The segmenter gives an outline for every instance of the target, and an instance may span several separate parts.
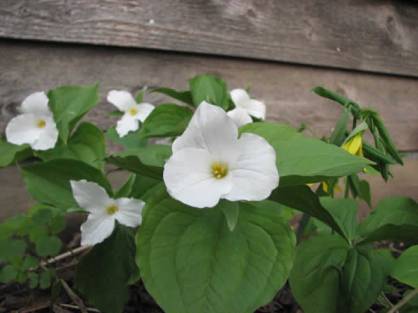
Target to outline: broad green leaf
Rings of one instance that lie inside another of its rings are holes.
[[[410,286],[414,288],[418,288],[418,246],[412,246],[403,252],[400,257],[396,260],[394,268],[391,275],[399,281]]]
[[[240,212],[238,222],[233,233],[229,230],[223,213],[217,208],[200,210],[186,206],[172,199],[163,190],[159,196],[149,200],[145,209],[144,219],[137,235],[137,259],[143,280],[147,289],[166,313],[190,312],[209,313],[229,312],[252,313],[260,306],[270,301],[285,282],[292,264],[295,240],[294,235],[285,221],[281,218],[279,210],[271,209],[270,205],[264,206],[264,202],[250,203],[240,203]]]
[[[376,300],[383,287],[388,271],[386,256],[377,251],[365,249],[352,248],[340,237],[333,235],[321,235],[300,243],[298,248],[294,265],[290,277],[290,283],[293,294],[305,313],[316,313],[320,312],[335,313],[364,313]]]
[[[126,182],[117,192],[115,196],[116,198],[123,197],[130,197],[142,199],[148,192],[152,192],[153,187],[154,187],[162,182],[156,179],[136,174],[131,174],[129,178]]]
[[[27,145],[16,145],[9,143],[3,139],[1,137],[0,140],[0,168],[3,167],[8,166],[19,160],[23,159],[30,156],[31,155],[31,151],[29,146]]]
[[[35,164],[24,167],[22,171],[23,176],[27,189],[34,199],[41,203],[54,206],[63,210],[78,207],[73,197],[70,184],[70,180],[80,180],[84,179],[88,181],[95,182],[105,188],[111,196],[111,186],[107,180],[99,170],[83,162],[75,160],[57,159],[41,163]]]
[[[298,185],[306,183],[319,182],[334,177],[346,176],[360,171],[368,165],[369,161],[363,158],[352,155],[340,148],[317,139],[306,137],[292,128],[282,124],[261,122],[263,123],[256,123],[248,124],[241,128],[241,132],[249,132],[257,134],[265,138],[273,147],[277,154],[277,165],[281,178],[280,185]]]
[[[17,239],[2,239],[4,240],[0,240],[0,262],[12,262],[18,259],[22,258],[26,250],[26,244],[23,240]]]
[[[215,105],[217,105],[225,109],[227,109],[229,105],[229,94],[228,89],[225,82],[221,79],[215,76],[206,74],[196,76],[190,80],[189,79],[189,84],[194,106],[198,106],[201,102],[205,101]]]
[[[85,122],[80,125],[66,144],[63,143],[52,149],[38,154],[42,159],[47,160],[63,158],[68,159],[74,159],[82,161],[100,169],[103,167],[103,161],[106,155],[105,148],[105,142],[103,132],[92,124]]]
[[[129,295],[128,282],[131,276],[136,274],[137,270],[135,262],[135,247],[133,237],[128,230],[122,226],[118,226],[110,237],[103,242],[97,245],[85,256],[81,260],[77,268],[75,280],[75,286],[87,299],[90,304],[96,307],[103,313],[121,313]]]
[[[107,130],[106,134],[106,138],[110,140],[111,142],[122,146],[126,149],[134,149],[146,146],[147,142],[147,139],[140,136],[140,129],[134,132],[130,132],[126,135],[122,137],[119,137],[118,133],[116,131],[115,127],[112,127]]]
[[[61,241],[58,237],[54,236],[44,236],[39,238],[38,238],[35,243],[36,247],[36,251],[38,255],[42,257],[53,256],[57,255],[60,251],[62,246],[62,242]]]
[[[178,91],[174,89],[168,88],[157,88],[150,91],[160,93],[182,102],[191,105],[193,105],[193,100],[190,91]]]
[[[384,240],[404,241],[417,242],[418,240],[418,204],[412,199],[401,197],[392,197],[381,200],[376,207],[367,218],[360,226],[360,230],[361,234],[364,238],[363,242],[368,242]]]
[[[334,216],[323,207],[319,200],[318,196],[308,187],[304,185],[299,186],[294,186],[280,187],[271,193],[270,199],[286,206],[303,212],[323,222],[329,226],[343,237],[347,237],[345,231],[336,220]]]
[[[171,147],[166,145],[150,145],[145,147],[141,147],[134,150],[129,150],[124,152],[111,155],[108,159],[109,162],[119,167],[141,175],[156,179],[161,179],[165,162],[171,156]]]
[[[346,198],[347,199],[342,198],[338,199],[329,197],[321,197],[320,200],[321,205],[331,214],[333,218],[343,231],[345,235],[344,237],[350,240],[350,241],[356,238],[357,232],[357,221],[356,219],[358,208],[357,204],[355,200]]]
[[[177,136],[182,134],[186,128],[193,114],[191,110],[187,107],[183,107],[178,105],[172,104],[162,104],[154,109],[144,122],[139,132],[140,136],[147,138],[152,137],[172,137]]]
[[[239,203],[237,202],[232,202],[225,200],[221,200],[219,204],[218,203],[218,208],[221,210],[224,215],[226,219],[227,224],[230,231],[234,231],[235,228],[238,221],[239,213]]]
[[[85,86],[64,86],[48,91],[49,106],[54,116],[55,121],[59,130],[60,138],[65,142],[66,142],[71,131],[79,120],[91,109],[99,102],[98,89],[98,84]]]

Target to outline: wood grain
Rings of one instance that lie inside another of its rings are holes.
[[[418,77],[418,3],[414,1],[382,0],[319,0],[305,1],[283,0],[169,0],[88,0],[1,0],[0,5],[0,37],[28,39],[148,48],[241,57],[369,71]]]
[[[399,148],[405,151],[418,150],[418,80],[414,79],[290,65],[258,61],[243,61],[237,59],[187,55],[172,53],[145,51],[136,49],[32,43],[2,40],[0,45],[0,131],[16,112],[16,108],[26,96],[35,91],[50,89],[62,84],[88,84],[99,81],[102,100],[110,89],[126,89],[134,92],[145,86],[167,86],[175,88],[187,88],[187,80],[197,74],[209,72],[222,76],[228,83],[230,88],[243,87],[250,87],[253,97],[264,100],[268,107],[268,119],[289,123],[295,126],[305,123],[308,127],[307,132],[317,136],[329,134],[340,112],[340,107],[329,101],[315,95],[309,90],[317,85],[326,86],[377,110],[381,113]],[[89,119],[93,120],[105,127],[114,122],[114,118],[110,118],[107,113],[114,109],[110,104],[102,103],[89,115]],[[157,103],[163,99],[152,95],[147,97],[149,101]]]

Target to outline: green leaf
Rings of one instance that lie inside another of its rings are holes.
[[[39,288],[42,289],[46,289],[50,287],[51,285],[53,276],[54,276],[52,271],[50,270],[43,270],[39,275]]]
[[[229,230],[223,213],[217,208],[200,210],[186,206],[170,198],[165,192],[161,191],[155,198],[149,200],[145,209],[144,219],[137,236],[137,259],[143,280],[147,289],[166,313],[190,312],[209,313],[229,312],[252,313],[260,306],[270,301],[285,282],[292,264],[295,240],[293,232],[282,218],[280,212],[261,202],[253,203],[240,203],[240,212],[238,222],[233,233]]]
[[[206,75],[199,75],[189,80],[189,84],[193,101],[194,106],[198,106],[201,102],[205,101],[215,105],[217,105],[225,109],[227,109],[229,105],[229,94],[228,89],[225,82],[216,76],[210,75],[204,74]]]
[[[381,253],[371,250],[351,248],[344,240],[337,236],[331,235],[321,235],[300,243],[298,248],[294,265],[290,277],[290,283],[293,294],[305,313],[325,312],[330,313],[364,313],[375,301],[382,289],[387,275],[387,260]]]
[[[1,137],[0,140],[0,168],[8,166],[20,160],[28,157],[31,155],[31,151],[29,146],[27,145],[16,145],[9,143],[3,139]]]
[[[178,91],[174,89],[168,88],[157,88],[150,91],[160,93],[182,102],[193,106],[193,100],[190,91]]]
[[[39,280],[39,274],[33,272],[29,272],[31,273],[28,273],[28,280],[29,288],[34,289],[38,286]]]
[[[23,168],[23,176],[27,189],[34,199],[41,203],[54,206],[63,210],[78,207],[73,197],[70,184],[70,180],[80,180],[84,179],[88,181],[95,182],[105,188],[111,196],[111,186],[107,180],[99,170],[81,161],[73,160],[56,159],[42,163],[34,164]]]
[[[77,268],[75,280],[75,286],[87,299],[90,304],[96,307],[103,313],[118,313],[123,311],[124,304],[128,299],[128,282],[130,278],[137,270],[135,262],[135,249],[134,240],[132,236],[126,228],[122,226],[118,226],[110,237],[103,242],[97,245],[85,256],[81,260]]]
[[[49,106],[54,116],[55,121],[59,130],[60,138],[65,142],[66,142],[71,131],[79,120],[91,109],[99,102],[98,89],[98,84],[85,86],[64,86],[48,91]]]
[[[159,180],[136,174],[131,174],[129,178],[126,182],[118,191],[115,196],[116,198],[125,197],[132,197],[140,199],[144,197],[147,192],[152,191],[153,187],[162,182]]]
[[[283,187],[281,186],[271,193],[270,199],[289,207],[303,212],[325,223],[347,240],[345,231],[336,220],[334,216],[323,207],[319,200],[318,196],[307,186],[302,185],[300,186],[293,186]]]
[[[17,279],[18,273],[17,269],[13,266],[11,265],[7,265],[1,268],[0,269],[0,283],[8,283],[13,281]]]
[[[58,237],[54,236],[44,236],[39,238],[38,238],[35,243],[36,247],[36,253],[40,256],[42,257],[53,256],[57,255],[60,251],[62,246],[62,242],[61,241]]]
[[[329,142],[335,145],[340,146],[344,141],[347,128],[347,124],[350,116],[348,110],[344,109],[340,116],[339,120],[337,121],[336,126],[333,131],[330,137]]]
[[[385,240],[402,241],[418,242],[418,205],[415,200],[404,197],[392,197],[381,200],[376,207],[360,226],[360,233],[364,238],[363,242],[368,242]]]
[[[373,117],[373,122],[376,127],[388,153],[400,164],[403,165],[403,163],[402,159],[393,142],[383,122],[377,114],[376,113]]]
[[[17,239],[3,239],[5,240],[0,240],[0,262],[13,262],[18,259],[22,258],[26,250],[26,244],[23,240]]]
[[[39,264],[39,260],[36,258],[32,256],[29,255],[25,257],[20,268],[20,270],[24,271],[28,271],[29,269],[37,267]]]
[[[241,128],[241,132],[249,132],[257,134],[265,138],[273,147],[277,154],[277,165],[279,173],[281,177],[280,185],[298,185],[308,183],[324,181],[329,178],[346,176],[360,171],[368,165],[369,161],[363,158],[352,155],[340,148],[317,139],[306,137],[294,129],[282,124],[261,122],[263,123],[256,123],[248,124]]]
[[[412,246],[403,252],[400,257],[396,260],[394,268],[391,275],[399,281],[410,286],[414,288],[418,288],[418,266],[417,268],[418,260],[418,246]]]
[[[344,198],[340,199],[328,197],[321,197],[320,200],[321,205],[331,214],[333,218],[343,231],[345,236],[344,237],[351,241],[356,238],[357,232],[357,215],[358,207],[356,201],[352,199]]]
[[[143,124],[140,130],[140,136],[145,138],[154,137],[172,137],[177,136],[182,134],[186,128],[192,116],[192,111],[188,108],[173,104],[162,104],[155,108],[147,118]]]
[[[163,167],[166,160],[171,156],[171,147],[166,145],[150,145],[145,147],[141,147],[134,150],[129,150],[124,152],[111,155],[108,159],[109,162],[119,167],[144,176],[161,180],[163,172]]]
[[[122,146],[126,149],[135,149],[137,148],[146,146],[147,142],[147,139],[140,136],[140,129],[134,132],[130,132],[126,135],[122,137],[119,137],[118,133],[116,131],[115,127],[112,127],[107,130],[106,134],[106,138],[110,140],[110,141],[114,143]]]
[[[221,210],[225,217],[228,227],[230,231],[234,231],[235,228],[238,221],[239,213],[239,206],[238,202],[232,202],[225,200],[221,200],[219,204],[218,203],[218,208]]]
[[[43,152],[37,154],[44,160],[59,159],[74,159],[82,161],[99,169],[103,167],[103,161],[106,155],[105,148],[105,143],[104,136],[101,130],[94,125],[86,122],[80,125],[69,140],[67,144],[61,144],[53,149]]]

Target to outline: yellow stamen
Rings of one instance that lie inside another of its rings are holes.
[[[38,123],[36,124],[38,128],[44,128],[46,125],[46,121],[44,119],[40,119],[36,122]]]
[[[128,113],[132,116],[136,116],[138,112],[138,109],[135,107],[130,107],[132,108],[128,109]]]
[[[106,209],[106,211],[108,215],[112,215],[119,211],[118,205],[117,207],[115,204],[113,204],[109,206]]]
[[[228,168],[227,164],[220,162],[214,162],[213,164],[212,162],[211,169],[212,175],[217,179],[221,179],[225,177],[228,173]]]

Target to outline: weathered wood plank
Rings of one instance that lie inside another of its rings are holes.
[[[268,107],[268,118],[298,126],[302,123],[306,124],[309,132],[317,136],[327,135],[335,123],[340,110],[338,106],[311,93],[310,89],[317,85],[327,86],[380,111],[401,150],[418,150],[418,79],[392,77],[352,72],[289,65],[267,62],[186,55],[130,49],[73,45],[56,45],[2,40],[0,46],[0,131],[15,113],[15,109],[25,97],[33,91],[50,89],[62,84],[85,84],[97,81],[101,82],[101,95],[104,100],[108,90],[121,87],[134,92],[144,86],[168,86],[176,88],[186,88],[188,79],[197,74],[208,72],[218,74],[225,78],[231,87],[251,87],[253,96],[264,100]],[[89,117],[102,125],[108,125],[114,122],[106,113],[113,109],[110,104],[102,103]],[[149,100],[161,100],[153,96]]]
[[[0,5],[0,36],[4,37],[137,47],[234,56],[379,72],[418,76],[418,5],[417,1],[375,0],[324,0],[304,1],[284,0],[280,1],[232,0],[228,1],[210,0],[201,1],[191,0],[134,0],[45,0],[41,1],[21,0],[1,0]]]

